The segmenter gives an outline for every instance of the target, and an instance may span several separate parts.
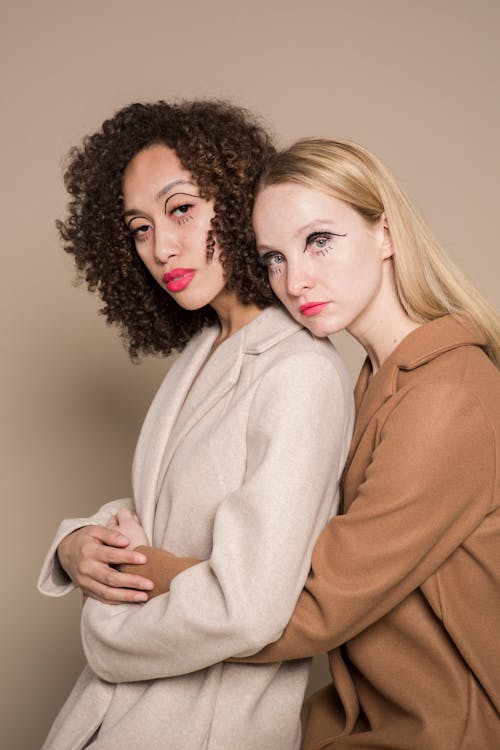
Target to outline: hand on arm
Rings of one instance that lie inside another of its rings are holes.
[[[178,557],[168,551],[158,548],[149,546],[149,542],[137,516],[126,507],[118,511],[116,515],[112,517],[108,523],[108,528],[118,531],[125,535],[129,541],[128,548],[143,554],[144,560],[139,566],[135,563],[124,563],[119,566],[121,572],[134,577],[139,573],[145,578],[153,582],[153,588],[147,590],[147,598],[152,599],[160,594],[169,592],[171,582],[174,577],[188,568],[203,561],[197,558],[185,557]]]
[[[84,594],[104,603],[140,602],[148,599],[146,591],[152,588],[152,582],[140,575],[121,572],[112,567],[126,563],[141,564],[147,560],[144,555],[129,548],[130,540],[117,530],[99,525],[92,525],[78,529],[65,537],[57,547],[57,556],[61,565],[76,586],[80,587]]]

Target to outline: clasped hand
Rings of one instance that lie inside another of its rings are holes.
[[[61,565],[76,586],[80,588],[85,596],[89,596],[101,602],[113,604],[128,602],[145,602],[148,598],[147,592],[153,588],[153,582],[139,575],[121,573],[119,566],[123,564],[144,564],[147,558],[141,553],[134,551],[135,547],[150,544],[136,514],[123,507],[111,519],[107,526],[95,525],[83,527],[71,533],[62,540],[57,549],[57,554]]]

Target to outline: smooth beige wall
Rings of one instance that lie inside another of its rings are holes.
[[[11,750],[36,750],[82,665],[78,628],[79,595],[60,600],[45,599],[34,590],[38,569],[51,535],[61,517],[88,514],[104,500],[128,494],[130,462],[141,419],[168,363],[156,359],[133,367],[117,337],[96,314],[98,304],[82,289],[73,289],[71,262],[60,249],[53,220],[65,212],[60,168],[67,149],[119,107],[135,100],[215,96],[232,99],[260,113],[283,143],[302,135],[334,135],[358,140],[383,158],[395,171],[450,252],[490,300],[498,305],[500,213],[498,203],[500,111],[498,97],[500,5],[497,0],[386,0],[221,0],[180,2],[171,0],[47,0],[40,2],[17,1],[4,5],[1,15],[2,130],[1,268],[2,374],[3,537],[2,658],[2,746]],[[356,371],[360,352],[342,337],[339,345]]]

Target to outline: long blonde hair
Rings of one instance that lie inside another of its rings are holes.
[[[376,221],[385,213],[395,250],[394,265],[397,290],[402,306],[410,318],[417,322],[424,323],[450,313],[455,313],[473,322],[485,339],[484,349],[496,366],[500,368],[500,325],[497,313],[483,298],[467,278],[443,252],[422,218],[386,167],[366,149],[352,142],[326,139],[307,138],[300,140],[272,158],[261,179],[261,187],[286,182],[294,182],[330,195],[349,204],[369,221]]]

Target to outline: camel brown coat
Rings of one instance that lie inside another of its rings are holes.
[[[454,316],[446,316],[418,328],[402,342],[371,380],[369,364],[364,365],[356,389],[357,416],[354,436],[344,476],[343,515],[332,519],[320,536],[313,553],[312,570],[290,622],[281,638],[252,658],[256,663],[300,658],[328,651],[333,684],[316,694],[304,709],[303,746],[306,750],[334,749],[421,750],[499,750],[500,740],[500,374],[481,349],[482,339]]]

